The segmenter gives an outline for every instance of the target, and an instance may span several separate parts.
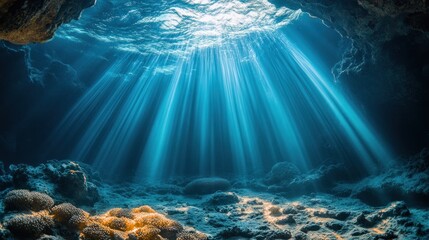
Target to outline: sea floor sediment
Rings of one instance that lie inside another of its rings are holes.
[[[245,180],[230,180],[219,178],[180,178],[170,180],[166,183],[110,183],[104,182],[84,164],[80,165],[70,161],[50,161],[42,165],[31,167],[26,165],[12,166],[11,170],[3,171],[0,235],[2,239],[424,239],[429,237],[429,209],[402,201],[386,201],[383,205],[371,206],[352,196],[342,197],[334,193],[312,191],[291,197],[287,192],[259,189]],[[267,177],[260,181],[267,182]]]

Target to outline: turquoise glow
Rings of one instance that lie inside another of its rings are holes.
[[[157,179],[174,175],[212,175],[233,174],[239,176],[249,176],[266,170],[276,162],[291,161],[303,169],[310,169],[328,158],[345,163],[353,171],[371,172],[388,163],[390,158],[388,151],[353,103],[334,82],[328,68],[317,62],[313,62],[288,38],[287,33],[280,31],[267,31],[251,34],[208,47],[196,49],[183,56],[151,54],[147,56],[131,53],[122,53],[108,70],[102,74],[94,85],[76,105],[59,127],[60,139],[74,139],[74,149],[71,158],[91,162],[104,172],[113,175],[121,171],[135,175],[137,179]],[[328,145],[329,155],[322,147]]]

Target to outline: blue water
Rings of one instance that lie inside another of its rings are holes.
[[[50,138],[49,151],[55,151],[68,158],[89,163],[112,179],[126,176],[138,180],[164,178],[174,176],[238,176],[249,177],[267,172],[274,163],[282,161],[291,161],[304,171],[317,167],[328,162],[345,164],[351,173],[371,173],[388,164],[391,158],[390,150],[359,107],[359,102],[349,96],[330,72],[341,55],[341,44],[348,44],[336,32],[326,27],[320,21],[300,12],[273,5],[264,0],[219,1],[203,0],[157,1],[99,1],[95,7],[84,12],[81,19],[61,28],[54,40],[42,46],[32,46],[31,52],[38,53],[29,60],[33,66],[38,62],[36,56],[58,58],[73,70],[71,83],[82,89],[83,94],[62,120],[57,122],[56,130]],[[44,81],[39,69],[44,66],[34,66],[33,80]]]

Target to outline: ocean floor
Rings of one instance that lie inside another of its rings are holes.
[[[424,229],[429,229],[429,210],[408,208],[403,202],[394,202],[383,207],[371,207],[354,198],[342,198],[327,194],[314,194],[293,198],[282,197],[275,194],[258,192],[247,189],[232,189],[227,192],[219,192],[202,196],[194,197],[172,194],[157,193],[158,187],[152,186],[153,191],[141,192],[133,185],[127,187],[121,186],[108,186],[103,190],[102,195],[104,200],[94,206],[100,212],[106,211],[113,206],[127,208],[147,204],[169,217],[206,234],[213,239],[361,239],[423,239],[423,234],[428,238],[427,232],[423,233]]]
[[[273,171],[257,184],[253,180],[249,183],[219,178],[181,179],[172,180],[167,184],[146,183],[142,184],[131,183],[111,184],[104,182],[84,164],[79,164],[69,161],[50,161],[45,164],[33,167],[25,165],[12,166],[9,170],[2,170],[1,183],[2,191],[0,239],[180,239],[184,240],[191,239],[429,239],[429,209],[420,202],[408,204],[404,201],[388,201],[382,205],[368,205],[355,196],[363,197],[363,194],[341,196],[344,192],[340,194],[311,191],[293,196],[280,192],[275,192],[271,188],[263,189],[263,183],[271,182]],[[363,183],[368,184],[367,179],[355,184],[354,189],[361,189]],[[417,174],[412,174],[403,182],[413,180]],[[19,190],[15,189],[29,189],[33,192]]]

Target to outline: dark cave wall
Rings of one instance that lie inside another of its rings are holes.
[[[392,144],[395,152],[399,154],[412,154],[429,145],[429,28],[429,6],[426,0],[352,0],[348,1],[338,0],[272,0],[275,4],[294,9],[300,9],[321,20],[328,26],[336,30],[343,36],[352,40],[351,46],[345,52],[342,58],[332,69],[332,73],[345,90],[359,100],[361,109],[380,130],[385,139]]]

